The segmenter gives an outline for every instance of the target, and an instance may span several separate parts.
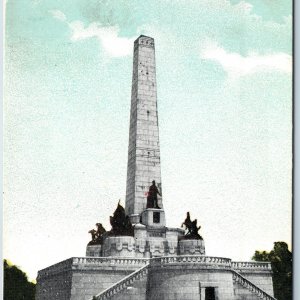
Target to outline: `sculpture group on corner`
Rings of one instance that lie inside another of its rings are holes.
[[[92,235],[92,240],[87,244],[90,245],[97,245],[102,244],[105,238],[109,236],[133,236],[134,232],[133,227],[129,218],[130,217],[125,214],[125,209],[121,204],[120,206],[120,201],[119,201],[116,209],[112,216],[110,216],[110,223],[112,227],[110,231],[106,231],[104,227],[103,227],[101,223],[96,223],[97,230],[93,229],[88,232]]]
[[[134,233],[132,224],[128,215],[126,215],[124,207],[120,205],[120,201],[119,200],[117,208],[114,213],[113,216],[110,216],[110,223],[112,227],[111,231],[109,233],[110,236],[133,236]]]
[[[187,212],[187,216],[185,220],[182,224],[181,227],[184,225],[187,231],[183,239],[192,239],[203,240],[202,236],[200,235],[199,235],[198,231],[200,230],[201,226],[197,226],[197,219],[196,219],[193,221],[191,221],[190,214],[191,213]]]
[[[97,230],[93,229],[88,232],[89,233],[91,234],[92,238],[88,245],[95,245],[102,244],[105,233],[107,233],[105,229],[102,225],[101,223],[96,223]]]

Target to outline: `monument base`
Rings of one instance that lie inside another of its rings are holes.
[[[74,257],[39,271],[37,280],[36,295],[36,300],[75,300],[106,299],[138,300],[145,299],[154,300],[159,299],[188,300],[204,299],[209,290],[216,296],[210,299],[229,300],[259,300],[263,294],[266,299],[273,300],[272,271],[270,263],[244,262],[232,262],[229,258],[213,257],[201,255],[183,255],[181,256],[168,256],[147,259],[112,257]],[[104,293],[98,297],[94,296]]]

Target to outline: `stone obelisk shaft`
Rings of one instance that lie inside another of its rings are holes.
[[[134,42],[133,74],[132,79],[131,111],[130,116],[130,125],[128,155],[127,183],[126,196],[126,213],[130,216],[133,223],[139,222],[139,215],[146,209],[147,193],[153,180],[155,180],[158,188],[161,192],[161,177],[160,154],[157,103],[156,73],[155,62],[155,54],[154,39],[146,36],[141,36]],[[160,197],[157,204],[162,208],[162,202]]]

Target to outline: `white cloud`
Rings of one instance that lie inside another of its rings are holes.
[[[234,77],[234,78],[261,71],[266,70],[275,70],[281,72],[287,73],[291,73],[292,69],[292,59],[291,55],[282,52],[278,53],[268,54],[264,55],[260,55],[256,53],[250,53],[246,56],[243,56],[238,53],[233,52],[229,52],[220,46],[216,42],[208,41],[210,42],[205,42],[200,51],[200,56],[202,59],[206,59],[214,61],[220,64],[230,77]]]
[[[50,10],[49,12],[51,13],[53,17],[63,22],[67,21],[66,20],[66,17],[64,13],[59,10]]]
[[[97,38],[103,47],[107,54],[113,57],[118,57],[130,55],[132,54],[132,46],[135,38],[128,38],[119,36],[119,27],[113,26],[104,27],[100,24],[95,22],[91,23],[86,27],[84,26],[83,22],[79,21],[67,22],[67,19],[64,13],[59,10],[50,10],[49,13],[56,19],[62,22],[66,22],[71,30],[71,35],[70,39],[74,42],[90,38]]]
[[[98,23],[92,23],[85,27],[81,21],[75,21],[68,24],[72,32],[71,40],[75,42],[79,40],[82,40],[94,37],[96,37],[102,45],[106,52],[113,57],[117,57],[131,55],[132,51],[133,43],[135,38],[131,38],[119,37],[119,29],[117,26],[103,27]]]
[[[240,2],[234,5],[231,4],[228,0],[230,8],[237,12],[238,12],[249,15],[250,14],[252,13],[253,5],[247,2],[243,1]]]

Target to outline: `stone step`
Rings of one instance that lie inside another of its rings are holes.
[[[233,277],[233,281],[237,282],[239,284],[254,294],[259,298],[257,299],[271,300],[275,300],[277,299],[273,297],[265,292],[253,283],[244,277],[239,273],[233,270],[232,271]]]
[[[125,290],[127,295],[133,294],[132,295],[136,294],[134,289],[133,288],[133,283],[137,282],[148,274],[148,270],[149,264],[146,264],[146,265],[125,277],[121,280],[92,298],[89,300],[99,300],[110,299],[115,296],[121,292]]]

